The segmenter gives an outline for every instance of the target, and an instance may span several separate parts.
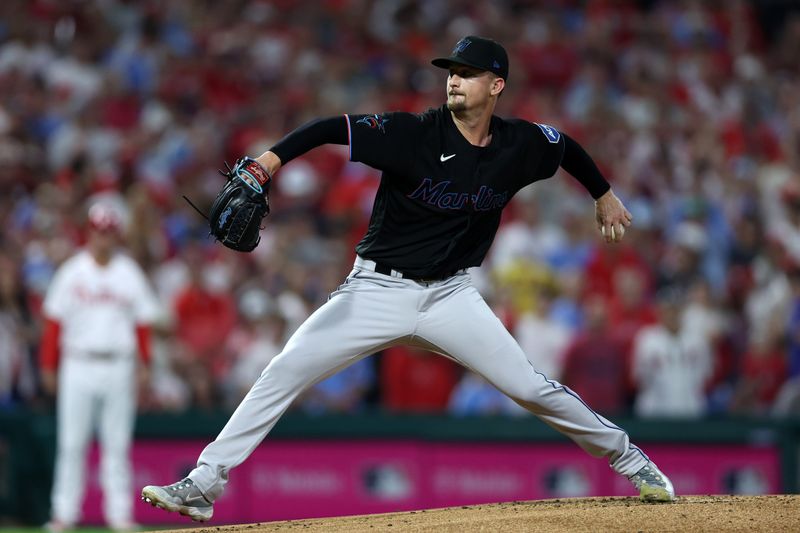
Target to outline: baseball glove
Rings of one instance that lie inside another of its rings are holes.
[[[220,171],[228,180],[213,202],[208,218],[212,235],[225,246],[234,250],[246,252],[252,251],[259,244],[262,219],[270,213],[269,199],[270,175],[258,162],[246,156],[238,160],[232,168],[225,162],[227,171]]]

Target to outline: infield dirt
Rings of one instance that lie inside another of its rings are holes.
[[[800,495],[744,496],[685,496],[670,504],[646,504],[628,497],[606,498],[563,499],[479,505],[383,514],[221,526],[203,526],[194,528],[192,533],[228,533],[321,532],[330,533],[418,532],[447,533],[490,532],[560,533],[565,532],[764,532],[800,532]]]

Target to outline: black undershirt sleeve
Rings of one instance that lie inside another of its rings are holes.
[[[577,142],[567,135],[561,132],[564,137],[565,146],[561,166],[565,170],[578,180],[590,193],[593,198],[597,199],[604,194],[610,189],[610,185],[604,177],[592,159],[582,147]]]
[[[282,165],[318,146],[325,144],[331,144],[348,145],[348,132],[347,121],[344,115],[326,118],[316,119],[301,126],[288,134],[270,149],[281,161]]]

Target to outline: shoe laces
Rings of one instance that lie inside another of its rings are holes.
[[[653,486],[666,487],[666,483],[662,474],[656,469],[648,465],[646,465],[638,471],[635,475],[631,477],[631,480],[638,489],[643,484],[645,484]]]
[[[192,488],[194,484],[192,480],[188,478],[184,479],[166,487],[169,490],[176,492],[180,491],[180,490]]]

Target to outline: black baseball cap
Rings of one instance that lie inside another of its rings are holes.
[[[509,65],[507,53],[503,46],[493,40],[477,36],[467,36],[458,41],[450,56],[433,59],[431,63],[435,66],[446,69],[450,68],[451,64],[460,64],[491,72],[504,79],[508,78]]]

